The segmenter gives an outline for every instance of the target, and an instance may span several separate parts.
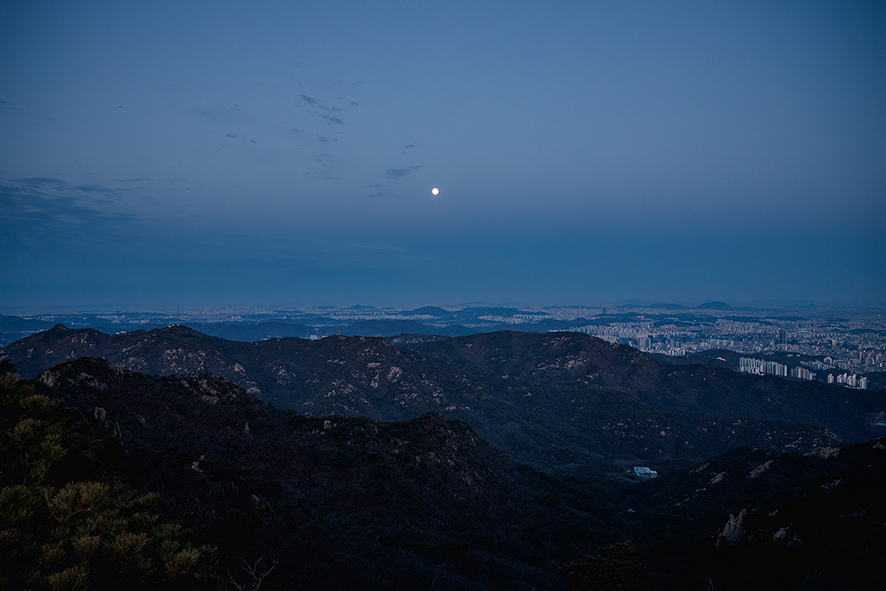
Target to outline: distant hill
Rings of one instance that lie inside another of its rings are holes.
[[[0,315],[0,331],[15,331],[36,330],[47,329],[51,327],[52,323],[46,321],[20,318],[16,316]]]
[[[693,309],[704,310],[721,310],[723,311],[737,309],[732,306],[723,302],[719,301],[712,301],[710,302],[704,303],[697,306]]]
[[[530,332],[543,333],[555,331],[567,331],[577,324],[581,319],[574,321],[565,321],[553,319],[546,319],[535,322],[529,323],[500,325],[500,330],[512,330],[524,332]],[[467,336],[465,335],[452,335],[455,336]]]
[[[452,315],[452,313],[442,308],[433,306],[424,306],[404,313],[404,315],[423,315],[437,317],[446,317]]]
[[[446,336],[462,336],[477,332],[460,325],[452,325],[445,327],[438,327],[428,326],[413,320],[365,320],[337,330],[339,334],[351,336],[382,337],[391,337],[406,333],[417,334],[438,334]]]
[[[53,323],[45,321],[21,318],[14,316],[0,315],[0,346],[13,342],[35,332],[46,330],[52,327]]]
[[[208,323],[204,324],[192,323],[185,324],[190,328],[208,335],[236,341],[252,342],[272,338],[281,338],[292,337],[305,338],[317,332],[316,328],[307,325],[278,322],[259,322],[257,323]]]
[[[516,308],[504,307],[468,307],[453,313],[453,318],[457,320],[475,320],[479,317],[484,316],[494,316],[511,317],[517,315],[547,315],[547,313],[522,310]]]

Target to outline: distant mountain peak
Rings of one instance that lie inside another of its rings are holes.
[[[198,335],[202,337],[215,338],[200,332],[182,324],[172,324],[167,326],[149,330],[148,333],[155,333],[178,335]]]

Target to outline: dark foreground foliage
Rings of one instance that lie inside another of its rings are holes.
[[[130,588],[179,589],[216,588],[218,582],[211,573],[216,548],[208,545],[194,546],[179,524],[164,521],[157,512],[158,498],[157,494],[141,495],[127,489],[91,479],[100,477],[101,442],[91,441],[84,433],[73,410],[57,399],[34,393],[32,386],[17,383],[14,375],[8,373],[0,379],[0,574],[0,589],[75,589]]]
[[[272,569],[262,582],[262,589],[374,589],[555,589],[561,585],[555,567],[616,536],[615,514],[603,490],[577,490],[537,471],[515,464],[481,439],[466,424],[429,414],[405,422],[385,423],[358,417],[309,417],[272,408],[223,379],[208,375],[159,378],[121,371],[103,360],[81,359],[46,371],[33,383],[46,399],[64,400],[72,424],[79,425],[84,445],[96,447],[95,476],[100,482],[158,494],[160,511],[193,530],[200,543],[216,546],[217,576],[243,583],[251,569]]]
[[[876,441],[802,454],[742,448],[648,482],[608,478],[604,487],[591,479],[564,481],[515,463],[482,440],[467,424],[431,414],[393,423],[344,416],[309,417],[269,406],[224,379],[209,375],[157,377],[122,371],[104,360],[84,358],[53,367],[28,384],[6,374],[0,385],[0,588],[84,589],[89,588],[260,589],[816,589],[875,588],[879,566],[886,561],[886,511],[880,502],[886,486],[886,444]]]
[[[570,562],[563,566],[558,571],[565,584],[566,591],[582,591],[596,589],[604,589],[614,591],[638,591],[646,588],[649,582],[647,569],[640,563],[633,545],[628,542],[612,544],[599,548],[596,553]]]

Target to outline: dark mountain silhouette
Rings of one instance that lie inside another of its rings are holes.
[[[723,302],[719,301],[711,301],[698,305],[693,309],[702,310],[732,310],[737,309],[732,306]]]
[[[187,323],[183,325],[208,335],[237,341],[252,342],[274,338],[315,338],[337,334],[350,336],[391,337],[406,333],[451,336],[461,336],[475,334],[475,330],[455,324],[442,327],[426,325],[414,320],[365,320],[348,325],[318,326],[272,321],[227,323]]]
[[[850,391],[818,382],[792,382],[769,376],[753,376],[706,365],[674,365],[661,363],[651,356],[625,345],[613,344],[580,333],[549,333],[545,334],[498,332],[436,341],[409,346],[426,356],[444,360],[463,368],[475,368],[489,374],[515,378],[532,383],[579,390],[592,388],[625,392],[653,409],[681,412],[695,412],[718,418],[750,418],[762,420],[796,421],[824,426],[851,440],[860,441],[876,436],[872,414],[886,410],[876,393]]]
[[[210,337],[181,326],[113,335],[58,326],[5,347],[0,354],[11,358],[24,376],[33,376],[54,364],[83,356],[104,357],[124,369],[159,375],[212,373],[226,378],[274,405],[313,415],[336,413],[382,420],[405,420],[430,411],[467,421],[487,440],[516,459],[546,469],[584,465],[606,459],[628,462],[654,462],[660,467],[695,461],[745,444],[770,449],[809,450],[816,446],[868,439],[880,432],[876,420],[884,402],[871,393],[814,383],[794,383],[772,377],[757,377],[700,365],[666,366],[637,350],[576,333],[539,334],[504,332],[412,343],[401,340],[397,349],[389,339],[339,336],[317,340],[273,339],[248,344]]]
[[[318,332],[314,327],[301,324],[295,324],[279,322],[242,323],[209,323],[205,324],[193,323],[187,323],[188,327],[205,334],[230,340],[252,342],[272,338],[284,338],[291,337],[306,338]]]
[[[742,447],[652,480],[609,479],[605,488],[586,478],[569,482],[514,463],[484,441],[466,423],[430,413],[399,423],[336,415],[310,417],[268,405],[227,380],[210,374],[157,377],[123,370],[102,359],[82,358],[52,367],[33,380],[37,395],[10,397],[10,375],[2,380],[0,447],[2,497],[19,507],[27,487],[15,485],[15,479],[31,479],[17,460],[55,456],[50,485],[63,487],[65,479],[101,481],[124,511],[129,492],[158,493],[162,518],[184,524],[194,545],[209,543],[216,548],[215,579],[203,579],[203,588],[229,588],[233,564],[275,565],[262,582],[262,589],[436,589],[440,590],[563,589],[556,572],[571,572],[580,581],[585,567],[611,588],[688,589],[796,589],[877,588],[886,551],[886,510],[881,501],[886,482],[886,439],[838,447],[818,447],[805,454]],[[3,508],[0,519],[3,537],[28,535],[28,530],[10,528],[9,519],[22,520]],[[51,439],[31,437],[44,421]],[[175,535],[176,527],[164,525],[165,535]],[[100,554],[90,564],[104,569]],[[66,407],[46,402],[61,398]],[[131,515],[143,523],[148,514]]]
[[[422,315],[438,317],[444,317],[448,316],[452,313],[442,308],[431,306],[424,306],[403,314],[410,315]]]
[[[726,369],[737,369],[741,355],[732,351],[720,350],[707,350],[695,354],[680,356],[673,356],[656,353],[650,353],[650,356],[657,361],[665,365],[707,365],[711,367]]]
[[[406,333],[419,334],[435,334],[447,336],[460,336],[473,334],[477,331],[458,325],[453,325],[442,327],[428,326],[413,320],[366,320],[335,330],[340,334],[352,336],[362,336],[391,337]]]
[[[62,398],[78,410],[94,436],[110,442],[102,459],[106,479],[131,488],[159,493],[166,515],[202,531],[232,565],[248,556],[250,562],[263,555],[280,564],[268,582],[273,588],[370,589],[555,589],[560,585],[552,567],[590,547],[618,537],[605,494],[582,492],[511,461],[480,438],[467,424],[429,413],[402,423],[383,423],[360,417],[309,417],[270,407],[226,380],[209,374],[159,377],[124,371],[102,359],[83,358],[50,368],[35,379],[39,393]]]

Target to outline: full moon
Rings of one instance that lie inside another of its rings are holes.
[[[439,192],[439,189],[435,187],[435,188],[432,189],[432,194],[436,196]]]

